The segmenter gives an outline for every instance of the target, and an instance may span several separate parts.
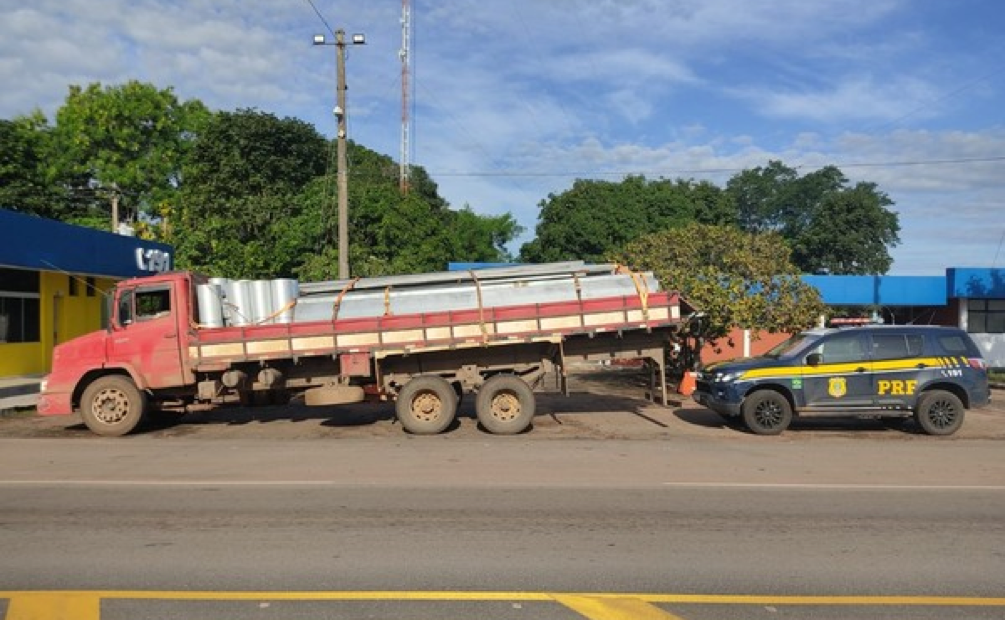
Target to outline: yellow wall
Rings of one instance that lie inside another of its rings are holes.
[[[114,286],[114,280],[106,278],[95,278],[95,291],[92,297],[87,295],[86,276],[73,275],[51,272],[40,272],[40,343],[28,343],[0,344],[0,376],[13,376],[45,373],[51,369],[52,350],[55,345],[81,335],[100,329],[102,293]],[[70,295],[70,277],[77,279],[76,294]]]

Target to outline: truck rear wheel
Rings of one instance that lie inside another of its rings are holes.
[[[777,435],[781,433],[790,425],[793,415],[791,406],[784,396],[774,391],[768,390],[763,390],[746,397],[742,405],[742,417],[746,425],[753,433],[761,435]]]
[[[426,375],[413,378],[403,387],[396,400],[396,413],[399,420],[407,431],[416,434],[428,435],[441,433],[451,424],[456,415],[458,399],[453,386],[442,377]]]
[[[533,392],[526,382],[514,375],[497,375],[488,379],[479,390],[476,402],[476,411],[479,422],[488,431],[494,434],[517,434],[527,429],[535,414],[536,403]]]
[[[121,436],[130,433],[142,423],[146,413],[147,405],[146,394],[137,388],[130,378],[120,375],[109,375],[97,379],[88,386],[83,393],[80,406],[82,418],[87,427],[96,434],[103,436]]]
[[[947,391],[936,390],[923,393],[918,402],[914,416],[917,423],[926,434],[940,436],[946,436],[955,433],[963,424],[965,412],[963,403],[957,396]]]

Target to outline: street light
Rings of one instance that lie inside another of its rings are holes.
[[[314,35],[313,45],[334,45],[336,49],[337,81],[337,102],[333,111],[337,122],[337,180],[338,202],[338,275],[339,279],[349,279],[348,255],[349,251],[348,234],[348,183],[346,153],[346,144],[347,128],[346,121],[345,32],[340,29],[335,32],[336,39],[334,43],[327,42],[324,34]],[[352,35],[351,40],[352,45],[365,45],[365,35],[357,33]]]

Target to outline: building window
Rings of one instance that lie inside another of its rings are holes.
[[[91,297],[96,297],[96,283],[94,277],[88,276],[86,279],[86,296]]]
[[[79,295],[79,290],[77,278],[72,274],[68,274],[68,296],[74,297]]]
[[[969,299],[967,323],[969,333],[1004,333],[1004,299]]]
[[[0,268],[0,344],[11,343],[40,342],[40,305],[39,285],[40,281],[38,272],[31,271]]]

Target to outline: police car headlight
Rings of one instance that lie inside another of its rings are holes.
[[[728,373],[718,374],[714,376],[713,381],[719,383],[733,382],[741,376],[742,372],[732,372]]]

